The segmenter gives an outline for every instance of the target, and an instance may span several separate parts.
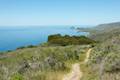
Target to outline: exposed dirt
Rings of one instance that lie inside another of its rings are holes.
[[[63,80],[80,80],[81,79],[83,74],[80,68],[80,67],[79,63],[76,63],[72,65],[72,67],[71,72],[64,76]],[[84,63],[84,64],[88,62],[90,54],[92,49],[89,49],[86,54],[86,57],[84,61],[80,63]]]

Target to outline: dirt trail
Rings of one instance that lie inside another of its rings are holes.
[[[75,63],[77,64],[73,64],[72,69],[70,73],[64,76],[63,80],[79,80],[82,76],[82,72],[80,70],[79,63]]]
[[[89,59],[90,54],[92,50],[92,48],[91,48],[87,51],[86,55],[86,59],[85,57],[84,63],[87,63]]]
[[[79,63],[76,63],[72,65],[72,68],[70,73],[64,76],[63,80],[80,80],[83,74],[81,70],[80,71],[80,67]],[[84,64],[88,62],[90,54],[92,49],[89,49],[86,54],[86,57],[84,61],[83,62]]]

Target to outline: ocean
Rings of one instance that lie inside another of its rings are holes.
[[[39,45],[39,44],[47,42],[48,36],[51,35],[55,34],[68,35],[78,35],[76,36],[83,35],[88,35],[88,33],[86,32],[79,32],[75,29],[74,29],[69,26],[43,26],[39,27],[18,27],[20,28],[16,27],[11,27],[13,28],[9,27],[0,27],[0,51],[14,50],[19,47],[23,46],[32,45]]]

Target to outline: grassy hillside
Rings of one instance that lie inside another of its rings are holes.
[[[93,28],[98,29],[96,31],[92,32],[91,33],[90,38],[91,38],[98,41],[104,41],[113,37],[114,36],[116,36],[120,34],[120,22],[116,22],[116,23],[102,24],[95,27]]]
[[[104,40],[112,38],[112,36],[115,36],[120,34],[120,22],[113,22],[115,23],[110,23],[102,24],[89,28],[78,28],[79,32],[80,31],[90,32],[89,38],[93,39],[97,41],[106,41]]]
[[[82,65],[83,67],[82,66],[84,73],[85,71],[85,74],[83,78],[83,80],[120,80],[120,25],[115,23],[110,23],[112,24],[106,24],[101,26],[99,25],[100,29],[101,27],[101,32],[97,32],[91,35],[91,38],[95,38],[93,39],[101,41],[100,42],[100,43],[96,45],[93,49],[91,53],[90,61],[89,61],[88,65]]]
[[[69,46],[64,46],[66,47],[61,46],[57,46],[53,47],[51,46],[43,47],[41,46],[29,48],[24,48],[20,49],[20,47],[18,50],[2,54],[0,54],[0,80],[61,80],[62,76],[63,78],[64,73],[68,72],[71,66],[70,65],[75,62],[83,60],[84,54],[89,47],[89,45],[81,45],[83,46],[77,45],[71,45]]]

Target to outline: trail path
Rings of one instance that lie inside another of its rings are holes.
[[[92,48],[91,48],[87,51],[86,55],[86,59],[85,57],[84,63],[87,63],[89,59],[91,51],[92,51]]]
[[[64,76],[63,80],[80,80],[81,79],[83,74],[80,68],[80,67],[79,63],[76,63],[72,65],[72,67],[71,72]],[[89,49],[86,54],[86,57],[84,61],[83,62],[84,64],[88,62],[90,54],[92,49]]]

